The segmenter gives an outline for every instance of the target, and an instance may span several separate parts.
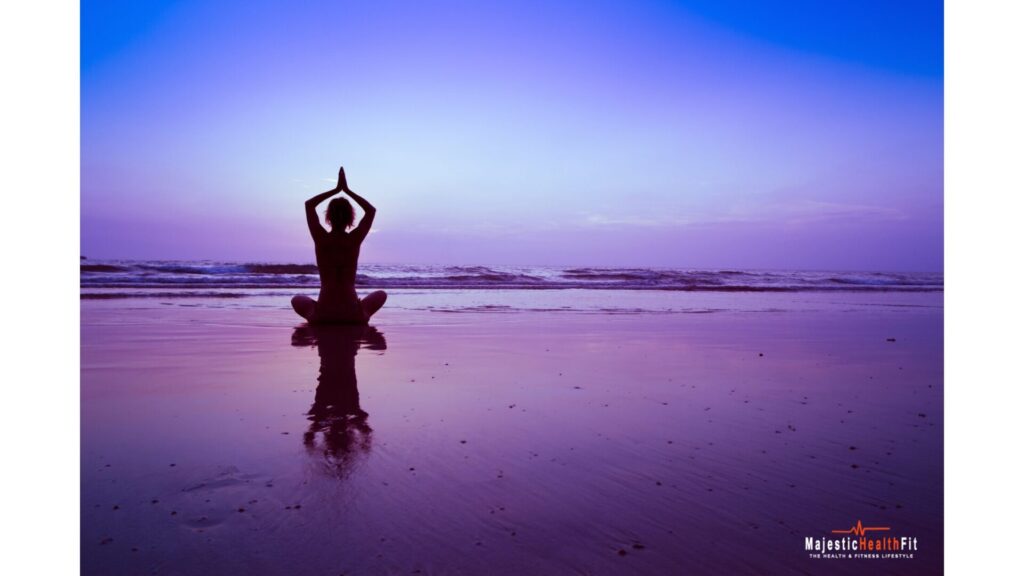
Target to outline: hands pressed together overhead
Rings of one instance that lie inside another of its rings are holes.
[[[349,192],[350,190],[347,181],[345,172],[344,167],[340,167],[338,175],[338,182],[336,188],[338,190]]]

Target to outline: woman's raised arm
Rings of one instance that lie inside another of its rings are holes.
[[[351,233],[361,242],[365,239],[369,232],[376,214],[376,210],[374,206],[364,198],[350,189],[344,177],[343,168],[339,176],[339,186],[342,186],[342,190],[356,202],[364,212],[359,224]]]
[[[343,167],[339,174],[339,185],[332,189],[319,194],[311,198],[305,202],[305,210],[308,228],[315,241],[328,234],[320,222],[316,207],[325,200],[336,194],[340,191],[343,184],[347,186],[344,181],[344,173]]]

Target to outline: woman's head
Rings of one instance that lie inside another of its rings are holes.
[[[346,230],[352,226],[354,218],[354,212],[351,204],[346,198],[335,198],[329,202],[326,214],[326,220],[333,230],[338,229]]]

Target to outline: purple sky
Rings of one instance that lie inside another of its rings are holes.
[[[341,3],[223,2],[85,2],[82,6],[82,253],[91,258],[214,259],[309,262],[314,258],[301,207],[306,198],[332,186],[338,164],[345,164],[352,187],[379,207],[375,229],[363,250],[363,262],[923,270],[942,270],[943,139],[942,3],[885,4],[781,2],[751,10],[735,2],[351,2]]]

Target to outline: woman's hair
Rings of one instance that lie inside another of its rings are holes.
[[[351,204],[346,198],[335,198],[329,202],[326,213],[326,220],[332,229],[347,229],[352,226],[354,219],[354,212]]]

